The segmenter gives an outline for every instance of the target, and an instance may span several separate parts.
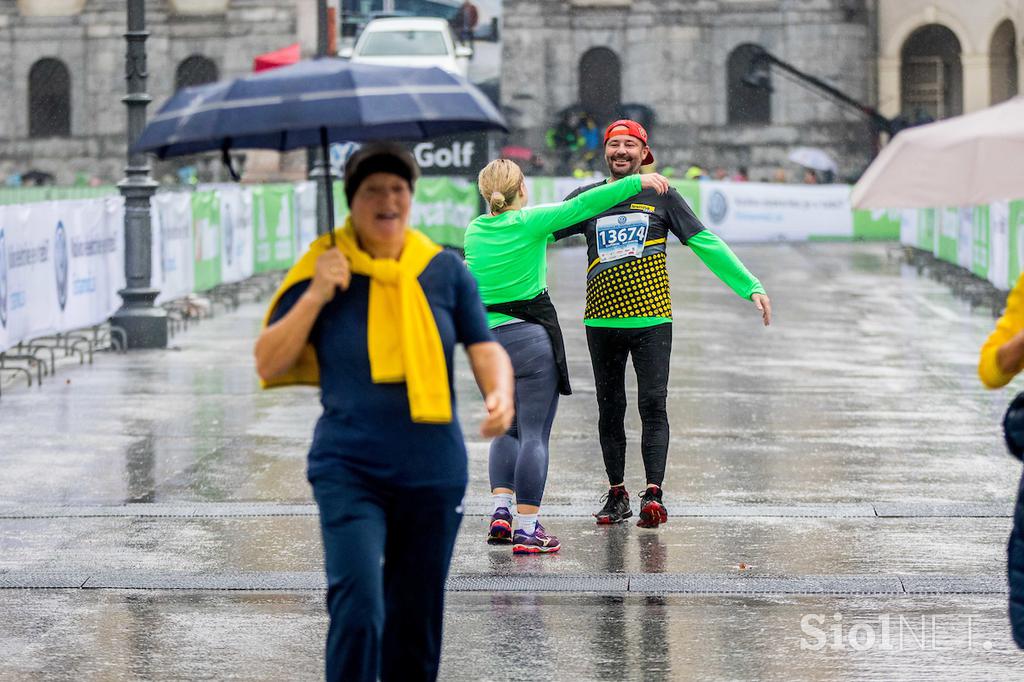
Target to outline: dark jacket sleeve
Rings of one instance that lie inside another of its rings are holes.
[[[667,200],[667,217],[670,231],[684,244],[693,236],[703,231],[705,227],[675,188],[670,188],[666,196]]]

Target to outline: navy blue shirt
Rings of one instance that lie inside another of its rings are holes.
[[[465,485],[467,478],[467,457],[463,436],[456,417],[452,353],[457,342],[466,346],[493,340],[474,280],[456,254],[445,250],[434,257],[418,278],[435,319],[446,358],[452,398],[453,421],[447,425],[412,423],[405,383],[374,384],[371,379],[367,341],[367,319],[370,278],[353,274],[348,291],[338,293],[320,312],[309,339],[316,352],[320,370],[321,400],[324,410],[316,426],[309,456],[310,476],[325,468],[339,466],[380,481],[402,486]],[[283,317],[310,285],[308,280],[293,286],[282,295],[270,319],[271,323]]]

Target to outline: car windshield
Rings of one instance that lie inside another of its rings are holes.
[[[393,56],[446,56],[448,52],[442,32],[429,30],[413,30],[409,31],[375,31],[368,34],[366,40],[359,52],[360,56],[372,57]]]

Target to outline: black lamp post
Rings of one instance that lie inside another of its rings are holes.
[[[126,176],[118,185],[125,200],[125,259],[126,287],[119,292],[124,304],[111,318],[111,324],[125,331],[129,349],[166,348],[168,339],[167,312],[153,304],[160,290],[151,287],[152,233],[150,211],[150,200],[158,185],[150,176],[150,168],[145,154],[129,152],[125,170]],[[147,73],[145,43],[149,34],[145,29],[145,0],[127,0],[126,65],[127,93],[123,100],[127,108],[127,135],[129,147],[140,135],[146,123],[146,108],[151,99],[146,92]]]

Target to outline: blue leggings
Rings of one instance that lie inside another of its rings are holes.
[[[326,645],[326,680],[351,682],[432,681],[437,677],[441,647],[445,582],[462,513],[461,505],[466,486],[439,488],[402,488],[361,477],[339,466],[309,477],[319,509],[328,588],[327,604],[330,620]],[[410,507],[409,498],[416,499],[416,504]]]
[[[546,482],[549,458],[548,445],[551,428],[557,410],[559,376],[549,336],[543,327],[534,323],[518,322],[493,329],[496,338],[509,354],[515,374],[515,420],[507,433],[493,441],[490,448],[489,471],[491,489],[506,488],[515,490],[517,504],[540,506]]]

